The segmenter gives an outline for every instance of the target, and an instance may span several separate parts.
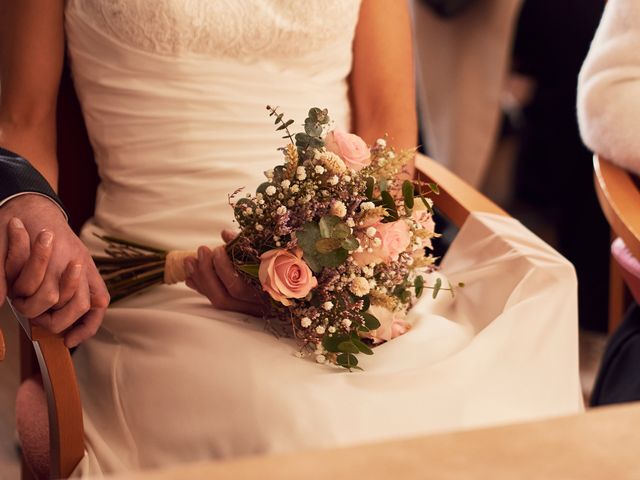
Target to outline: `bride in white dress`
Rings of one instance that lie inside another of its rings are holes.
[[[261,321],[240,312],[222,311],[185,286],[160,287],[112,305],[98,334],[80,346],[74,355],[84,408],[87,453],[76,474],[109,473],[197,460],[341,445],[579,411],[581,407],[577,377],[575,282],[571,267],[554,252],[509,219],[473,217],[454,246],[447,274],[468,284],[458,298],[423,302],[413,312],[415,326],[409,333],[382,346],[363,365],[366,371],[352,374],[294,357],[294,343],[265,332]],[[100,231],[168,249],[190,249],[215,242],[223,228],[233,227],[226,196],[240,186],[253,189],[264,180],[262,172],[275,164],[281,142],[264,110],[266,103],[277,105],[287,116],[302,122],[310,106],[326,107],[339,128],[353,129],[370,142],[387,132],[399,147],[412,146],[416,133],[408,9],[401,0],[267,0],[67,0],[65,11],[65,29],[73,76],[101,177],[95,214],[81,235],[92,250],[101,248],[91,233]],[[489,299],[483,281],[494,285]]]

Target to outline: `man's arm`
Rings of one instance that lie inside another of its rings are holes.
[[[57,204],[40,195],[28,194],[12,198],[0,208],[0,303],[9,295],[15,308],[26,317],[56,333],[66,331],[66,344],[72,346],[95,333],[102,320],[109,298],[104,285],[85,247],[70,229],[65,216]],[[54,191],[57,187],[58,173],[56,155],[55,109],[64,49],[63,0],[0,0],[0,146],[27,159]],[[6,178],[7,183],[18,179]]]

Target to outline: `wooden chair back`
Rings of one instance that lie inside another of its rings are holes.
[[[595,154],[593,164],[596,191],[601,207],[615,237],[621,237],[627,247],[635,257],[640,259],[640,192],[637,179],[628,171]],[[629,302],[630,296],[626,290],[620,269],[616,262],[611,258],[609,321],[609,330],[613,331],[620,321]]]
[[[74,369],[69,351],[65,346],[61,335],[52,334],[41,328],[30,326],[28,321],[19,318],[22,327],[20,345],[21,370],[20,375],[22,381],[40,372],[42,377],[48,404],[50,453],[50,478],[67,478],[84,455],[84,437],[81,402]],[[57,145],[60,173],[59,194],[69,214],[71,227],[77,232],[93,212],[98,178],[92,151],[87,135],[78,101],[74,91],[68,68],[65,64],[60,87],[57,110],[58,140]],[[31,478],[31,472],[22,460],[22,479]]]

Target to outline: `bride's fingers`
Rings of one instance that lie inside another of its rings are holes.
[[[190,279],[198,291],[209,299],[213,306],[219,309],[247,313],[256,316],[261,316],[263,312],[263,307],[257,304],[245,301],[239,300],[231,296],[213,267],[212,251],[205,247],[201,247],[198,251],[198,259],[193,274]]]
[[[253,286],[248,285],[236,269],[223,247],[217,247],[212,253],[213,262],[216,273],[225,286],[229,293],[236,299],[259,304],[263,303],[262,299]]]
[[[222,238],[225,243],[229,243],[231,241],[236,238],[239,233],[239,230],[227,229],[223,229],[221,233]]]

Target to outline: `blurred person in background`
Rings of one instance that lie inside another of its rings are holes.
[[[637,132],[637,126],[640,120],[640,3],[636,0],[610,0],[588,55],[580,73],[578,91],[578,116],[583,140],[590,149],[607,159],[640,176],[640,137]],[[617,330],[609,341],[596,382],[591,401],[593,406],[640,400],[640,376],[637,369],[640,364],[640,310],[637,303],[640,299],[640,262],[627,248],[621,239],[617,239],[612,246],[613,254],[625,273],[625,280],[635,299]]]
[[[510,197],[504,207],[510,210],[533,230],[551,243],[575,265],[579,277],[580,321],[582,328],[605,331],[607,324],[608,291],[600,286],[608,281],[608,260],[609,228],[599,208],[593,185],[590,153],[581,142],[575,115],[576,79],[603,11],[605,0],[416,0],[414,8],[422,133],[427,153],[446,165],[468,182],[480,188],[499,173],[491,165],[501,128],[505,87],[514,77],[520,79],[517,86],[530,85],[529,93],[520,94],[519,122],[510,126],[518,136],[519,149],[516,155],[513,180],[508,177]],[[532,210],[542,222],[528,221]]]

